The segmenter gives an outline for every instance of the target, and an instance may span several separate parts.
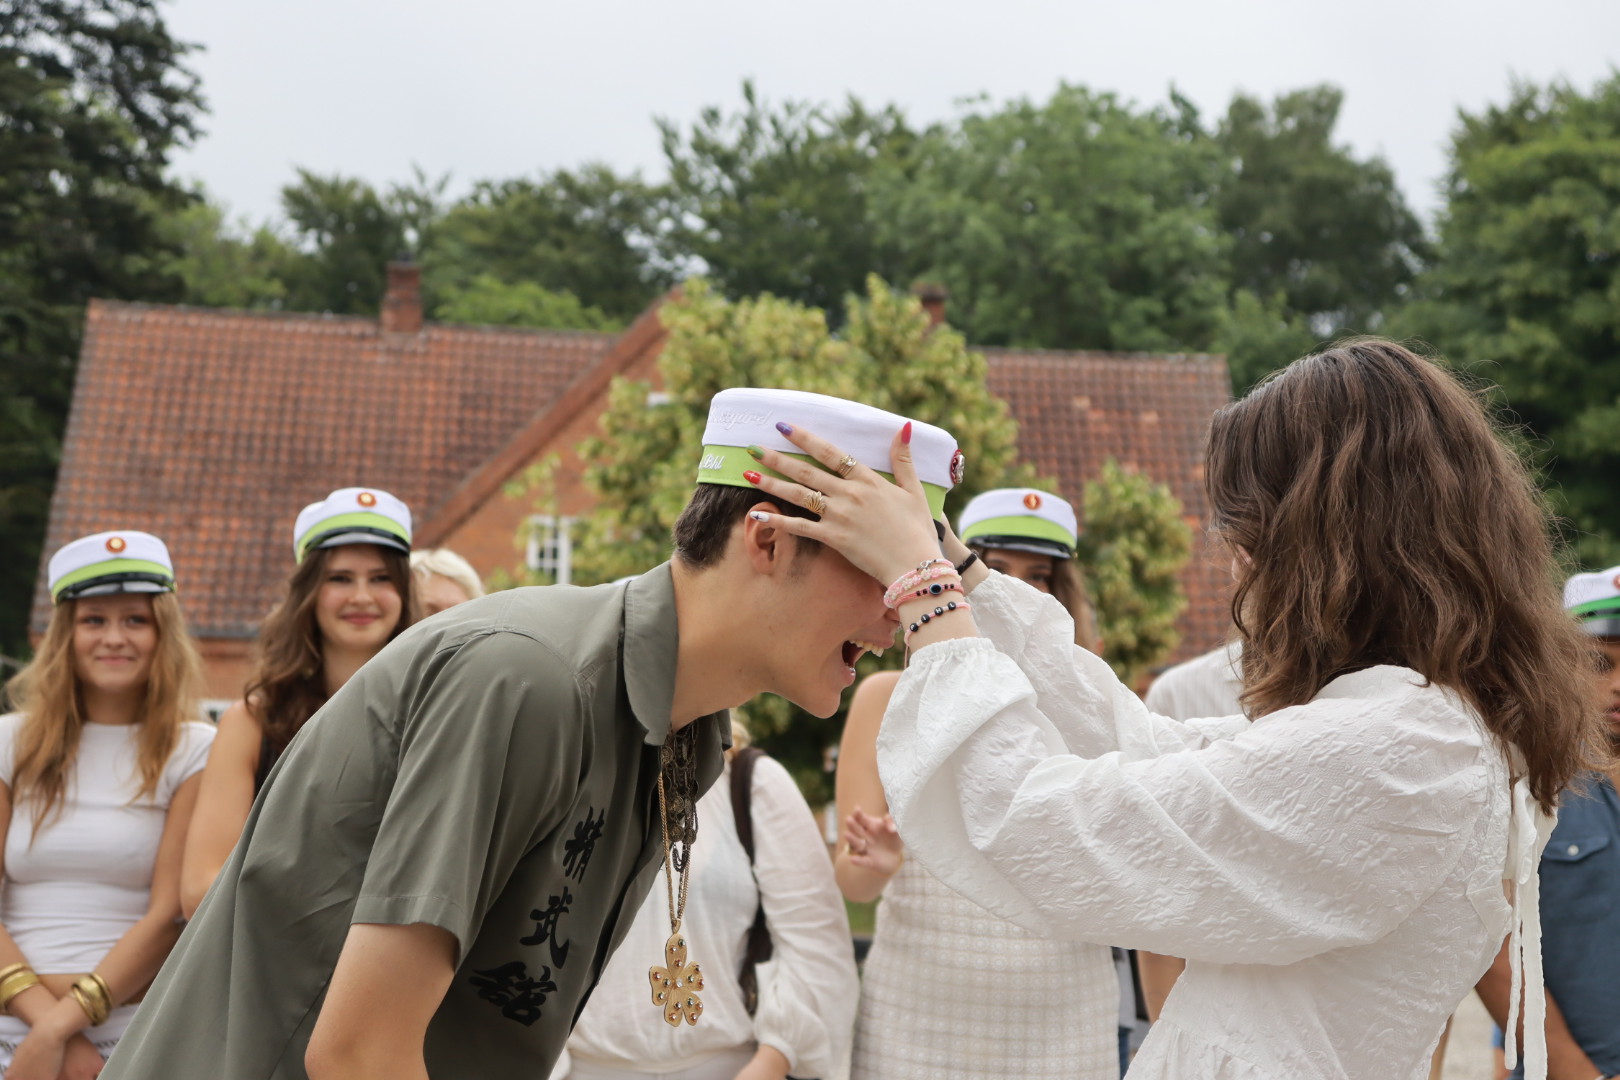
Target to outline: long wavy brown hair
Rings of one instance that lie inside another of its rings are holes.
[[[32,800],[32,838],[61,810],[66,797],[67,776],[74,764],[86,715],[73,652],[74,620],[79,601],[68,600],[56,606],[32,661],[6,684],[7,693],[15,708],[26,716],[17,735],[11,793],[13,807]],[[141,782],[134,801],[155,794],[184,720],[202,718],[197,710],[203,679],[201,661],[174,594],[162,593],[152,595],[152,609],[157,641],[144,697],[137,715],[137,760]]]
[[[249,709],[264,729],[274,753],[283,750],[306,721],[328,700],[323,674],[323,641],[316,617],[316,604],[332,553],[340,548],[323,548],[310,552],[287,579],[284,597],[269,614],[260,629],[255,670],[244,695]],[[387,574],[401,597],[401,614],[388,640],[394,639],[417,619],[408,555],[377,544]]]
[[[1334,677],[1384,663],[1409,668],[1466,699],[1501,743],[1521,751],[1532,794],[1547,810],[1601,744],[1601,721],[1589,703],[1588,645],[1562,609],[1552,524],[1529,472],[1504,440],[1481,398],[1440,365],[1388,340],[1356,339],[1294,362],[1214,417],[1205,470],[1216,530],[1239,556],[1231,611],[1243,639],[1244,706],[1256,716],[1310,701]]]

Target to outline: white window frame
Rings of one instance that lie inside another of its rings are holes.
[[[525,563],[531,571],[551,574],[555,584],[568,585],[571,581],[573,543],[572,538],[572,527],[577,519],[571,516],[533,515],[528,520],[529,530],[525,553]]]

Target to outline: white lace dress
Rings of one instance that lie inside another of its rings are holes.
[[[1540,1030],[1535,866],[1551,820],[1537,812],[1482,723],[1457,697],[1404,668],[1377,667],[1336,678],[1311,702],[1248,722],[1239,717],[1182,723],[1151,714],[1098,658],[1074,648],[1072,624],[1061,606],[1019,582],[994,574],[973,592],[974,618],[985,637],[942,641],[920,649],[895,690],[878,741],[878,768],[909,853],[952,887],[1025,927],[1071,941],[1109,942],[1187,958],[1187,968],[1131,1068],[1132,1080],[1420,1080],[1446,1020],[1493,959],[1511,924],[1522,936],[1530,994],[1526,1029]],[[964,1014],[974,1006],[970,972],[949,1007]],[[1545,1076],[1544,1058],[1532,1035],[1531,1073]],[[1517,881],[1514,909],[1504,900],[1503,877]]]
[[[879,906],[873,947],[865,965],[852,1071],[852,1080],[1046,1080],[1118,1080],[1119,986],[1107,947],[1042,939],[966,900],[909,857],[887,886]]]

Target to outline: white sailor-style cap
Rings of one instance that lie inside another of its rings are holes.
[[[1620,637],[1620,565],[1596,572],[1577,574],[1567,580],[1564,591],[1564,607],[1589,635],[1604,637]]]
[[[140,531],[109,531],[77,539],[62,547],[49,560],[47,571],[49,588],[54,603],[85,597],[121,593],[150,593],[173,592],[176,586],[172,560],[165,544],[156,536]]]
[[[752,469],[778,476],[748,456],[747,447],[755,445],[807,461],[813,461],[776,429],[778,421],[804,428],[829,441],[860,462],[889,477],[891,443],[907,418],[866,404],[814,393],[781,389],[735,388],[719,392],[711,401],[697,483],[752,487],[742,474]],[[945,495],[962,478],[963,457],[952,434],[939,427],[913,420],[911,443],[914,464],[934,516],[942,515]]]
[[[958,535],[963,542],[983,547],[1021,550],[1064,558],[1074,557],[1078,538],[1077,516],[1071,504],[1059,496],[1032,488],[1004,488],[985,492],[972,499],[963,510],[958,520]]]
[[[377,544],[407,553],[411,552],[412,520],[410,510],[402,500],[380,489],[354,487],[334,491],[325,499],[305,507],[298,516],[294,529],[295,557],[300,563],[311,550],[360,543]]]

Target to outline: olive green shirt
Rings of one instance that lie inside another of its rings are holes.
[[[659,748],[669,731],[678,646],[673,587],[667,564],[623,585],[517,589],[461,605],[412,627],[361,669],[299,732],[256,800],[238,845],[160,974],[103,1075],[106,1080],[255,1080],[305,1077],[304,1053],[350,924],[434,924],[455,935],[457,973],[426,1034],[426,1061],[433,1078],[546,1077],[609,954],[623,937],[662,864],[656,793]],[[724,712],[695,720],[701,788],[718,777],[730,727]],[[649,996],[623,1007],[657,1010]]]

